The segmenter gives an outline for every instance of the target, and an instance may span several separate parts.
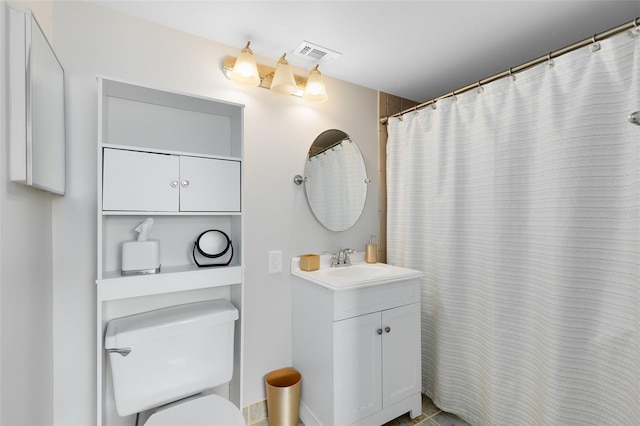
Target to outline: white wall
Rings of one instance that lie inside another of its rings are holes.
[[[222,58],[227,54],[236,55],[242,46],[225,46],[123,15],[88,2],[56,1],[53,5],[54,48],[65,69],[67,82],[68,146],[67,195],[53,206],[54,289],[53,293],[54,361],[54,423],[62,425],[86,425],[95,423],[95,344],[96,168],[96,73],[153,86],[245,104],[245,249],[246,271],[245,294],[245,357],[244,404],[264,399],[263,376],[270,370],[291,365],[291,277],[287,270],[290,257],[309,252],[319,252],[347,246],[363,250],[369,235],[377,232],[377,95],[375,91],[327,78],[330,100],[322,104],[313,104],[294,97],[273,95],[265,89],[238,87],[225,78],[220,69]],[[302,187],[293,184],[293,175],[303,172],[307,149],[317,134],[328,128],[339,128],[350,134],[363,151],[371,183],[364,215],[351,230],[341,233],[328,232],[318,224],[307,206]],[[279,274],[267,274],[267,253],[271,250],[282,250],[286,270]],[[262,58],[261,63],[274,64],[277,58]]]
[[[9,181],[7,116],[9,105],[6,61],[8,16],[7,3],[3,0],[0,4],[0,350],[0,425],[44,425],[53,423],[53,368],[52,347],[53,329],[51,324],[53,280],[52,263],[52,205],[59,197]],[[15,6],[31,6],[48,37],[51,37],[49,9],[45,3],[35,4],[24,2]]]

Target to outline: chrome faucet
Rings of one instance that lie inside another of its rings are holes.
[[[351,266],[351,260],[350,255],[356,251],[349,248],[339,249],[336,255],[332,259],[331,266],[334,267],[347,266]]]

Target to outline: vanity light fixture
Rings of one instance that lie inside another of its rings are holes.
[[[228,56],[223,59],[222,71],[228,79],[247,85],[256,86],[269,89],[275,93],[293,95],[312,101],[321,102],[328,100],[327,90],[317,64],[311,71],[308,78],[303,77],[293,74],[291,67],[286,59],[286,54],[282,55],[278,61],[275,69],[271,67],[257,64],[248,42],[237,58]]]
[[[246,45],[241,51],[236,60],[231,72],[230,77],[232,80],[241,84],[252,86],[256,86],[260,85],[261,81],[253,52],[250,48],[250,41]]]

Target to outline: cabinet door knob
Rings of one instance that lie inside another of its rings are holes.
[[[382,329],[377,329],[377,334],[380,335],[384,332],[383,331]]]
[[[188,180],[184,180],[181,182],[181,186],[183,187],[187,187],[189,185],[189,181]]]
[[[388,326],[384,328],[385,332],[389,333],[391,329],[390,328],[389,326]]]
[[[170,183],[170,186],[173,188],[177,188],[179,184],[180,183],[176,180],[172,180]]]

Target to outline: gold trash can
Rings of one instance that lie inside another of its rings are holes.
[[[267,398],[267,413],[270,426],[297,426],[299,418],[299,410],[301,379],[301,374],[296,370],[292,368],[282,368],[268,373],[265,378]]]

